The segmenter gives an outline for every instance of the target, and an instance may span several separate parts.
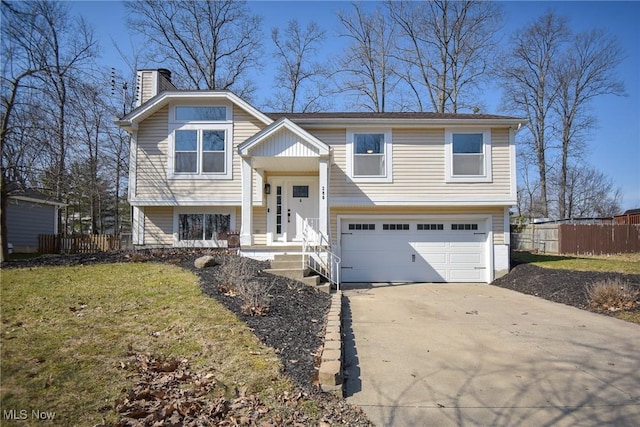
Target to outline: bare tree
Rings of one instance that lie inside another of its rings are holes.
[[[131,15],[128,24],[132,30],[143,35],[149,44],[149,60],[171,68],[183,75],[185,80],[176,79],[177,83],[193,89],[233,90],[241,97],[249,97],[254,89],[246,74],[259,65],[262,35],[261,30],[261,17],[250,14],[244,2],[232,0],[210,1],[179,0],[174,1],[141,0],[125,3]]]
[[[355,96],[359,106],[374,112],[384,112],[388,107],[388,98],[396,86],[398,79],[394,72],[395,66],[392,54],[395,47],[395,30],[392,23],[378,7],[371,13],[364,12],[358,4],[354,2],[352,13],[339,12],[338,17],[344,29],[343,36],[348,38],[351,42],[347,48],[345,54],[340,60],[340,67],[346,76],[342,84],[342,90]]]
[[[564,190],[561,189],[560,171],[550,176],[550,194],[559,194],[564,191],[566,201],[565,205],[566,215],[557,217],[571,218],[576,217],[609,217],[619,213],[621,209],[622,196],[619,188],[616,188],[612,180],[604,174],[591,166],[582,162],[569,165]]]
[[[506,108],[513,113],[524,116],[527,120],[527,125],[532,137],[528,146],[535,153],[540,187],[541,216],[548,216],[547,174],[548,165],[547,153],[550,148],[549,136],[551,124],[552,107],[559,93],[553,82],[553,74],[562,53],[563,43],[568,39],[569,31],[565,20],[552,12],[547,12],[528,26],[515,32],[512,37],[509,50],[510,56],[505,55],[504,65],[501,70],[504,93],[504,103]]]
[[[300,23],[296,20],[290,20],[282,35],[278,28],[272,28],[271,38],[275,46],[275,57],[279,60],[278,71],[275,81],[275,92],[274,97],[270,102],[270,107],[283,112],[314,112],[326,108],[326,88],[324,84],[329,74],[328,67],[318,60],[318,51],[327,34],[313,21],[309,22],[305,29],[301,28]]]
[[[56,126],[38,128],[38,134],[48,133],[48,137],[40,140],[52,141],[51,147],[56,147],[56,168],[58,177],[62,176],[65,168],[66,150],[66,110],[67,100],[66,89],[69,81],[80,66],[87,63],[96,53],[96,45],[90,28],[81,20],[71,20],[67,4],[39,0],[27,2],[2,2],[3,23],[2,28],[2,47],[5,55],[2,73],[2,114],[1,139],[3,164],[2,173],[2,207],[1,211],[3,258],[6,254],[6,180],[9,176],[18,177],[20,168],[27,169],[14,161],[26,160],[14,155],[18,153],[25,154],[28,150],[18,149],[20,142],[37,140],[26,123],[36,124],[36,120],[26,117],[14,118],[16,111],[27,114],[37,108],[39,116],[44,113],[42,106],[56,105]],[[61,194],[61,180],[56,180],[56,196]],[[38,105],[26,105],[25,101],[37,101]],[[7,153],[13,153],[14,157],[10,161]]]
[[[567,199],[570,159],[574,155],[581,153],[589,130],[595,126],[595,118],[590,115],[588,108],[591,101],[596,97],[609,94],[624,95],[624,87],[622,82],[616,78],[615,70],[623,58],[623,51],[618,41],[602,30],[595,29],[576,34],[568,45],[565,54],[554,70],[554,82],[557,86],[557,96],[552,108],[558,116],[561,152],[558,200],[558,217],[563,218],[570,217],[572,209],[567,206]]]
[[[488,76],[489,65],[494,59],[493,53],[496,43],[496,36],[501,27],[501,9],[496,3],[473,0],[456,1],[444,0],[435,0],[427,2],[388,1],[387,6],[391,17],[398,26],[401,41],[398,57],[404,65],[404,71],[401,75],[414,93],[417,109],[423,111],[430,106],[434,112],[457,112],[463,108],[473,108],[474,92]]]

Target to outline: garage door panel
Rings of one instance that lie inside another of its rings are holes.
[[[485,282],[485,264],[486,238],[483,222],[459,222],[454,223],[426,218],[418,220],[395,219],[375,220],[365,218],[343,222],[341,239],[342,275],[344,282],[410,282],[414,281],[435,282]],[[438,226],[442,225],[441,229],[431,229]]]
[[[484,278],[485,270],[481,269],[475,270],[470,269],[468,270],[462,270],[450,269],[449,280],[451,282],[484,282],[485,280]]]
[[[481,266],[483,261],[481,253],[474,253],[468,252],[470,253],[451,253],[449,257],[450,264],[455,265],[466,265],[471,264],[475,266]]]
[[[424,251],[416,255],[423,261],[429,265],[435,267],[441,265],[447,265],[447,254],[440,252],[432,252]]]
[[[416,250],[419,251],[433,252],[440,251],[444,249],[449,245],[445,242],[436,241],[432,242],[416,241],[414,242],[410,242],[412,247]]]

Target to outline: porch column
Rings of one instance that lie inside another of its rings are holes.
[[[328,176],[329,158],[320,158],[319,161],[319,212],[319,231],[328,238],[329,235],[328,230],[328,201],[329,189]]]
[[[253,171],[251,158],[242,158],[242,168],[241,172],[242,180],[242,194],[241,217],[242,220],[241,225],[240,242],[241,246],[250,246],[253,244],[253,240],[252,229],[253,231],[252,220],[253,182],[252,175]]]

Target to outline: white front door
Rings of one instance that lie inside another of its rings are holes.
[[[310,177],[292,177],[290,178],[270,178],[271,192],[269,199],[269,228],[274,241],[281,242],[301,242],[304,220],[310,218],[318,218],[318,178]]]

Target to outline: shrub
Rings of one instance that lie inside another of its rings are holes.
[[[237,292],[239,285],[252,279],[257,273],[256,269],[251,263],[249,259],[241,257],[233,257],[225,260],[224,264],[220,268],[220,282],[218,287],[221,292],[234,296]]]
[[[148,254],[139,252],[133,252],[128,255],[128,256],[131,262],[138,263],[143,262],[147,262],[151,260],[151,258]]]
[[[263,277],[259,277],[259,269],[256,268],[255,262],[249,259],[240,257],[233,257],[228,259],[221,267],[220,276],[220,281],[218,285],[218,290],[226,295],[234,297],[239,296],[243,302],[241,308],[244,313],[251,316],[265,316],[269,311],[271,298],[269,292],[273,285],[269,279]]]
[[[244,313],[251,316],[265,316],[269,311],[272,297],[269,293],[273,285],[267,281],[255,280],[252,280],[240,283],[236,288],[239,296],[243,299],[243,304],[241,308]]]
[[[589,307],[595,310],[613,311],[628,310],[633,309],[640,304],[640,288],[619,278],[596,282],[587,287],[587,294],[589,302]]]

